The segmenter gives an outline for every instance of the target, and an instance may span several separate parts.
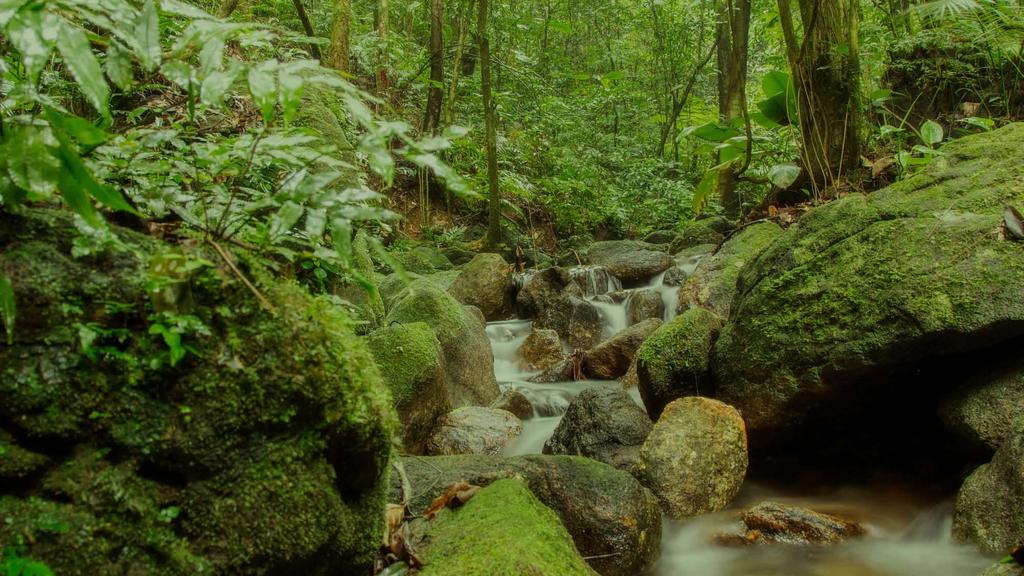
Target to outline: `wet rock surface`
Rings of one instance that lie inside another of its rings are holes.
[[[498,454],[520,434],[522,429],[521,421],[512,413],[502,409],[472,406],[457,409],[440,418],[437,424],[437,428],[428,440],[426,446],[428,454],[437,455],[484,454],[493,455]]]
[[[628,471],[638,463],[640,447],[651,431],[653,424],[647,415],[624,390],[617,388],[592,388],[582,392],[574,398],[565,414],[549,440],[544,445],[544,454],[578,455],[588,457]]]

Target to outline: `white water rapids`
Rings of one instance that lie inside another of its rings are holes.
[[[977,576],[996,560],[951,541],[952,505],[916,497],[913,488],[873,487],[842,488],[809,495],[747,483],[729,510],[680,522],[666,521],[662,541],[662,556],[647,576]],[[617,381],[588,381],[539,384],[526,381],[537,372],[530,372],[519,351],[533,327],[529,319],[488,323],[487,330],[494,353],[496,376],[502,388],[520,390],[534,406],[534,417],[524,421],[522,434],[504,453],[512,455],[541,453],[546,440],[551,436],[573,398],[586,388],[620,386]],[[713,536],[737,525],[737,512],[767,500],[794,504],[856,520],[866,527],[868,535],[844,544],[829,546],[769,546],[729,547],[713,544]],[[605,295],[623,290],[620,282],[602,268],[582,267],[572,270],[572,277],[601,313],[606,338],[627,327],[627,308],[630,296],[640,289],[651,289],[662,295],[665,322],[675,317],[679,287],[664,285],[665,273],[658,275],[646,286],[618,293],[618,302]],[[701,257],[677,262],[686,277],[693,273]],[[637,389],[629,392],[642,407]]]

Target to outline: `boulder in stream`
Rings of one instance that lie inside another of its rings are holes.
[[[564,355],[561,342],[558,333],[551,329],[535,329],[525,339],[520,349],[520,354],[525,362],[534,368],[540,370],[544,370],[563,361]]]
[[[601,339],[603,326],[598,309],[590,301],[583,299],[583,291],[567,269],[552,267],[534,274],[524,285],[517,296],[516,305],[520,315],[534,318],[534,329],[551,329],[556,331],[572,348],[586,350],[598,343]]]
[[[626,309],[627,325],[631,326],[640,322],[650,319],[658,319],[660,320],[664,318],[665,306],[661,295],[658,291],[651,289],[641,289],[631,292],[626,300]]]
[[[648,412],[652,418],[658,418],[666,405],[673,400],[686,396],[709,394],[713,392],[709,360],[712,348],[722,324],[722,320],[712,312],[702,308],[694,308],[685,312],[659,328],[645,340],[636,353],[636,370],[640,393]]]
[[[537,498],[557,514],[588,564],[603,576],[633,576],[643,573],[657,558],[661,541],[662,519],[656,498],[629,474],[603,463],[582,457],[537,455],[511,457],[470,455],[445,457],[403,457],[404,477],[411,489],[410,514],[420,514],[429,506],[438,488],[463,480],[482,487],[502,479],[517,477],[523,479]],[[399,474],[391,474],[391,502],[403,499],[402,480]]]
[[[719,401],[700,397],[687,397],[675,401],[667,405],[640,450],[640,460],[634,474],[657,496],[667,514],[674,519],[682,519],[724,509],[737,494],[744,480],[748,463],[746,430],[743,420],[735,409]]]
[[[508,576],[536,575],[567,576],[588,576],[595,574],[578,553],[571,537],[555,513],[538,500],[521,480],[509,478],[496,481],[480,490],[462,506],[454,509],[446,508],[431,520],[418,520],[412,524],[414,549],[419,552],[424,565],[417,573],[422,576],[466,576],[479,575]]]
[[[776,238],[782,235],[783,231],[778,225],[772,222],[762,222],[744,228],[731,237],[714,252],[702,259],[692,274],[680,287],[677,308],[679,312],[692,307],[706,307],[724,318],[728,318],[737,292],[737,281],[741,269],[772,242]]]
[[[954,509],[953,528],[954,537],[960,541],[973,542],[984,551],[995,554],[1003,554],[1024,542],[1024,417],[1016,422],[1013,430],[999,448],[990,463],[982,465],[967,478],[960,490]]]
[[[604,267],[625,284],[635,284],[642,283],[667,270],[676,264],[674,260],[667,252],[668,246],[651,244],[645,242],[626,240],[596,242],[588,249],[588,257],[591,264]]]
[[[752,431],[799,433],[811,416],[818,418],[845,410],[852,398],[892,392],[897,384],[878,377],[897,368],[927,363],[930,359],[989,347],[1024,334],[1024,248],[1000,235],[1004,204],[1024,206],[1024,124],[1016,123],[985,134],[967,136],[944,145],[942,158],[906,179],[868,195],[854,194],[812,209],[741,269],[729,320],[715,346],[713,363],[719,396],[742,411]]]
[[[994,565],[979,576],[1024,576],[1024,566],[1016,563],[1000,563]]]
[[[637,351],[647,338],[662,326],[663,322],[659,319],[649,319],[624,329],[610,339],[600,344],[591,350],[585,353],[583,363],[584,372],[591,378],[606,380],[618,379],[626,373]]]
[[[689,248],[700,245],[719,245],[724,239],[724,235],[734,227],[726,218],[713,216],[688,222],[682,226],[681,230],[671,242],[671,252],[676,253]]]
[[[514,389],[504,389],[498,399],[493,403],[491,407],[509,412],[513,414],[521,420],[526,420],[534,417],[534,408],[528,397],[518,390]]]
[[[742,520],[744,530],[738,534],[724,534],[716,537],[717,542],[728,545],[775,544],[803,545],[812,544],[835,544],[854,537],[865,535],[865,528],[858,523],[834,516],[795,506],[773,502],[763,502],[743,513]]]
[[[446,292],[431,282],[422,279],[414,282],[399,294],[386,319],[386,324],[423,322],[431,326],[444,352],[446,374],[454,408],[469,405],[483,406],[491,404],[499,394],[495,373],[492,349],[484,327],[475,317]]]
[[[632,469],[638,461],[640,447],[652,429],[652,422],[642,408],[636,404],[626,391],[616,387],[598,387],[584,390],[575,397],[551,437],[544,445],[544,454],[576,455],[588,457],[628,471]]]
[[[508,318],[511,313],[512,279],[510,266],[499,254],[483,253],[476,255],[463,269],[447,291],[462,304],[475,306],[481,310],[488,321],[496,321]]]
[[[948,427],[974,446],[991,454],[995,452],[1014,428],[1013,424],[1019,418],[1024,416],[1024,356],[1019,356],[1019,350],[1013,350],[1009,357],[984,367],[964,385],[947,396],[940,405],[939,414]]]
[[[438,422],[437,428],[427,442],[427,452],[434,455],[486,454],[493,455],[498,454],[508,445],[518,437],[522,430],[522,423],[513,413],[501,409],[475,406],[467,406],[455,410],[442,417]]]
[[[424,452],[427,439],[435,429],[439,418],[451,411],[453,403],[453,395],[449,389],[444,366],[444,356],[439,342],[430,326],[420,321],[409,324],[394,324],[371,333],[367,341],[384,378],[391,390],[392,400],[399,414],[404,449],[409,453],[419,454]]]

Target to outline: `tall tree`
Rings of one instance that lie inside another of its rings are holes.
[[[859,97],[860,85],[858,0],[799,0],[799,13],[803,30],[802,37],[797,33],[790,0],[777,0],[786,47],[786,52],[797,95],[802,139],[802,161],[813,191],[817,195],[841,179],[844,174],[857,166],[860,155],[860,114]]]
[[[390,84],[388,68],[389,68],[389,44],[390,40],[389,35],[390,31],[389,16],[390,9],[389,4],[389,0],[379,0],[376,12],[376,26],[378,37],[378,68],[375,81],[378,96],[383,96],[387,91]]]
[[[720,121],[726,124],[732,124],[742,120],[748,125],[746,96],[751,8],[750,0],[717,0],[717,25],[716,29],[718,73],[717,83]],[[737,170],[732,165],[721,170],[719,177],[719,191],[723,207],[730,216],[738,216],[741,208],[736,188]],[[750,142],[748,141],[747,161],[749,161]]]
[[[465,0],[460,10],[458,20],[458,36],[455,56],[452,64],[451,79],[448,89],[448,97],[445,105],[444,124],[450,125],[454,123],[456,103],[460,78],[463,70],[468,24],[472,14],[473,0]]]
[[[485,123],[485,144],[487,160],[489,204],[488,230],[486,240],[487,246],[494,248],[502,242],[501,225],[501,202],[498,178],[496,135],[497,113],[492,91],[490,47],[488,33],[489,0],[478,0],[477,36],[481,75],[481,84]]]
[[[314,38],[316,34],[306,11],[301,0],[292,0],[297,14],[303,27],[304,32],[308,38]],[[318,45],[314,43],[310,43],[310,51],[314,58],[318,60],[322,60],[322,56]]]
[[[332,24],[331,41],[328,63],[332,68],[344,72],[350,72],[350,46],[351,24],[351,0],[334,0],[334,11]]]
[[[430,17],[431,22],[429,47],[430,63],[430,82],[423,126],[423,132],[433,134],[437,132],[440,126],[443,99],[444,77],[444,52],[443,29],[444,25],[443,12],[444,0],[432,0],[431,4]]]

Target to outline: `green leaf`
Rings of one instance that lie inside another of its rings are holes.
[[[277,101],[275,78],[271,72],[276,66],[276,62],[264,62],[257,66],[250,69],[248,75],[249,90],[254,102],[261,112],[265,123],[269,124],[273,118],[274,108]]]
[[[206,20],[211,20],[215,17],[199,8],[178,0],[161,0],[160,5],[161,10],[169,14],[191,19]]]
[[[111,135],[87,120],[73,115],[64,115],[52,109],[47,109],[47,118],[55,129],[60,130],[74,138],[84,149],[89,150],[105,143],[110,139]]]
[[[785,94],[791,91],[791,78],[788,73],[781,71],[770,71],[762,79],[762,88],[766,97],[770,98],[780,94]]]
[[[40,73],[49,60],[54,47],[56,43],[61,20],[48,10],[26,8],[18,11],[8,25],[6,34],[10,41],[21,54],[23,64],[30,82],[34,84],[38,81]]]
[[[162,54],[160,42],[159,16],[153,0],[146,0],[136,20],[134,30],[134,37],[138,50],[137,56],[144,69],[148,72],[152,72],[161,64]]]
[[[107,75],[119,89],[126,91],[130,89],[134,79],[130,54],[116,42],[112,42],[107,50],[106,69]]]
[[[720,170],[716,169],[711,169],[706,172],[702,180],[694,191],[692,206],[695,215],[700,215],[712,196],[716,193],[719,185]]]
[[[727,125],[714,122],[710,122],[703,125],[687,127],[683,132],[683,137],[694,137],[713,142],[723,142],[731,138],[739,135],[740,131]]]
[[[304,207],[292,201],[286,201],[272,218],[270,228],[270,237],[275,240],[285,235],[294,227],[305,211]]]
[[[57,44],[68,68],[76,80],[80,89],[92,106],[105,118],[110,120],[109,101],[110,91],[98,60],[92,50],[89,42],[83,30],[62,20],[60,33],[57,39]]]
[[[920,131],[923,142],[927,145],[933,147],[943,141],[944,137],[944,130],[941,125],[931,120],[927,120],[921,127]]]
[[[801,173],[801,168],[794,164],[781,164],[772,166],[769,170],[769,178],[776,188],[784,190],[790,187],[797,180]]]
[[[963,118],[962,122],[970,126],[973,126],[987,132],[993,130],[995,126],[995,122],[992,118],[973,117]]]
[[[208,106],[217,107],[223,104],[224,97],[235,81],[242,69],[238,64],[232,66],[226,71],[219,71],[209,74],[203,81],[200,92],[202,102]]]
[[[287,125],[294,119],[302,103],[302,96],[304,88],[304,83],[301,76],[294,74],[286,67],[282,67],[278,75],[279,91],[278,96],[282,111],[284,121]]]
[[[5,28],[11,19],[23,5],[27,3],[28,0],[0,0],[0,29]]]
[[[887,137],[893,134],[901,133],[905,131],[903,128],[899,128],[891,125],[886,124],[879,127],[879,132],[882,137]]]
[[[51,153],[50,146],[56,144],[52,136],[47,140],[48,132],[37,126],[18,124],[9,127],[8,140],[5,147],[7,155],[6,162],[7,172],[14,184],[38,198],[48,198],[57,188],[57,176],[61,168],[60,160]]]
[[[4,275],[0,273],[0,319],[4,323],[8,346],[13,345],[14,328],[16,319],[16,308],[15,295],[11,281]]]
[[[54,135],[60,144],[55,151],[65,168],[59,171],[59,186],[66,201],[71,208],[94,227],[102,227],[102,221],[88,199],[90,196],[111,209],[135,213],[134,208],[128,203],[117,189],[97,181],[80,157],[74,147],[69,136],[60,129],[61,121],[59,113],[49,108],[45,113],[50,120]]]

